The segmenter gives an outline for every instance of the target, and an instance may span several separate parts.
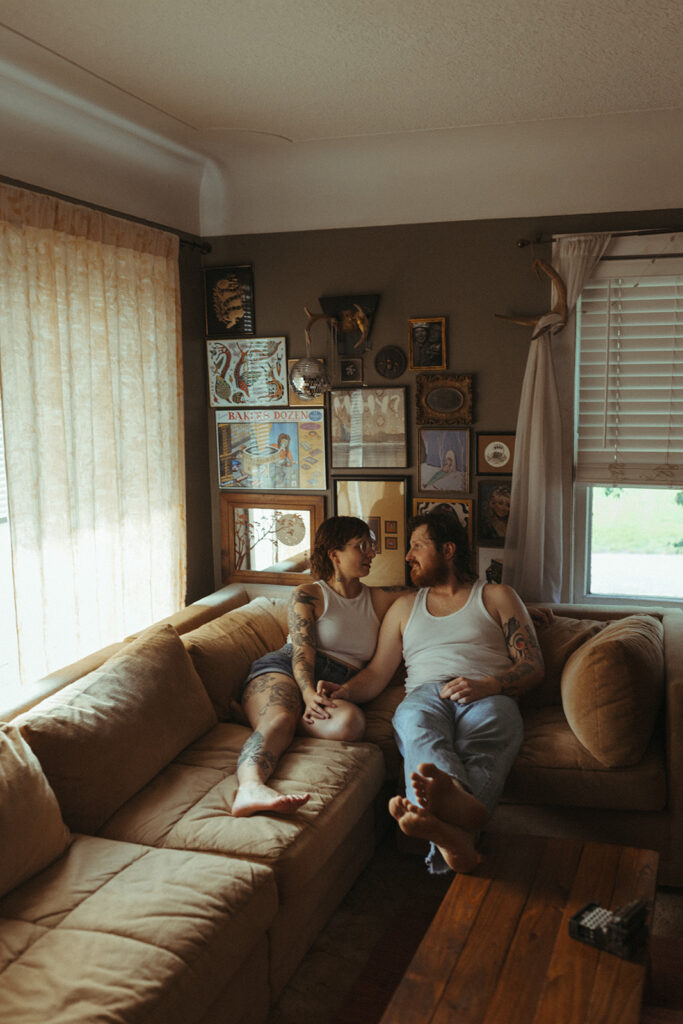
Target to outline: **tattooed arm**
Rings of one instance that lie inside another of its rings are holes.
[[[320,587],[312,584],[304,584],[295,589],[290,600],[288,611],[288,627],[293,648],[292,663],[292,672],[295,680],[301,691],[305,706],[303,718],[309,722],[313,719],[325,719],[331,717],[325,707],[333,706],[332,702],[325,696],[316,692],[314,672],[317,643],[316,620],[323,610],[323,599]]]

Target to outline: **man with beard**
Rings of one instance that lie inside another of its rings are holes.
[[[471,571],[468,536],[455,514],[435,512],[414,517],[408,524],[410,547],[406,556],[413,584],[421,589],[398,598],[387,613],[381,627],[375,654],[369,664],[341,687],[321,680],[317,687],[324,695],[359,702],[370,700],[387,685],[403,656],[406,667],[406,695],[393,716],[394,733],[403,758],[407,796],[393,796],[388,807],[404,833],[430,841],[427,865],[432,873],[472,871],[480,861],[475,838],[494,810],[522,740],[522,721],[516,698],[543,680],[544,665],[530,614],[514,590],[506,585],[484,583]]]

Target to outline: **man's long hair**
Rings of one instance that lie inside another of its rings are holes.
[[[430,538],[440,553],[442,553],[445,542],[452,542],[455,546],[455,554],[453,560],[453,569],[457,580],[461,583],[472,582],[478,578],[472,567],[472,558],[467,530],[462,524],[456,512],[449,509],[440,509],[414,516],[408,521],[407,531],[408,539],[419,526],[426,526]]]

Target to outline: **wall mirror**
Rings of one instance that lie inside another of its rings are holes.
[[[223,584],[237,581],[297,585],[310,579],[310,555],[315,534],[324,517],[324,497],[260,493],[238,494],[221,492],[220,497],[221,562]]]

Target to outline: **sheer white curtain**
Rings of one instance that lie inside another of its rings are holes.
[[[558,602],[562,597],[563,518],[565,475],[563,471],[563,430],[553,360],[553,347],[558,344],[560,333],[569,336],[572,346],[575,336],[575,321],[572,315],[563,331],[548,317],[550,331],[532,339],[523,383],[518,416],[510,515],[505,539],[503,580],[515,588],[525,601]],[[568,309],[572,314],[582,289],[609,243],[610,235],[605,233],[560,238],[553,244],[552,263],[567,287]],[[544,326],[539,322],[535,332]]]
[[[0,184],[0,365],[15,602],[22,679],[28,682],[182,607],[185,588],[185,508],[181,348],[177,237],[51,197]]]

